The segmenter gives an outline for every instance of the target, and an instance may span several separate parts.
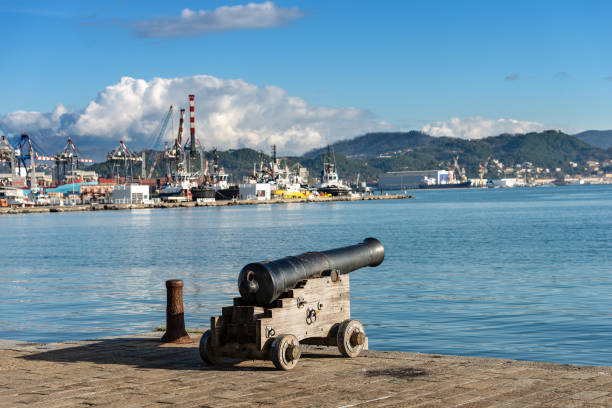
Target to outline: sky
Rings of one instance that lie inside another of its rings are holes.
[[[5,133],[36,132],[43,137],[79,136],[144,144],[156,131],[170,104],[186,107],[188,93],[196,94],[197,134],[205,146],[268,148],[273,142],[288,153],[299,153],[338,140],[378,130],[422,130],[435,136],[478,138],[506,132],[517,133],[555,128],[574,133],[586,129],[612,129],[612,1],[517,1],[511,2],[471,1],[276,1],[272,2],[220,1],[38,1],[20,2],[0,0],[0,127]],[[178,111],[173,114],[172,129],[176,127]]]

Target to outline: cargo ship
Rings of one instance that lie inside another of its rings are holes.
[[[458,183],[435,184],[430,184],[424,183],[419,185],[420,190],[421,189],[449,189],[466,188],[470,188],[471,186],[471,181],[467,181]]]
[[[460,167],[458,162],[459,156],[455,155],[453,158],[455,168],[449,169],[449,173],[445,174],[439,174],[437,179],[434,178],[424,177],[423,182],[419,186],[420,189],[448,189],[469,188],[472,186],[472,182],[467,179],[465,169]],[[457,178],[455,175],[456,172]]]

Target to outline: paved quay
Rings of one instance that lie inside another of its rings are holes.
[[[585,367],[495,359],[432,355],[397,352],[366,351],[356,359],[342,358],[335,348],[313,347],[305,349],[296,367],[291,372],[277,371],[270,361],[249,361],[220,368],[208,367],[201,362],[198,351],[199,334],[192,332],[193,344],[184,345],[162,344],[159,340],[160,332],[139,336],[41,345],[0,341],[0,407],[90,407],[95,406],[148,407],[404,407],[612,407],[612,367]]]
[[[150,204],[89,204],[69,206],[47,206],[25,207],[0,207],[0,215],[42,213],[54,213],[88,211],[122,210],[174,208],[214,207],[225,206],[248,205],[296,204],[297,203],[324,203],[344,201],[361,201],[384,200],[411,199],[415,197],[408,195],[388,195],[368,195],[360,197],[331,197],[282,199],[260,200],[239,200],[235,201],[227,200],[223,200],[208,202],[197,202],[193,201],[175,202],[162,202]]]

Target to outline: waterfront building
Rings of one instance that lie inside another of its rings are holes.
[[[453,176],[451,171],[443,170],[423,170],[421,171],[398,171],[388,172],[382,175],[379,180],[379,188],[382,190],[397,190],[417,188],[422,184],[426,184],[426,180],[431,180],[433,184],[447,184],[453,180]]]
[[[112,203],[117,204],[145,204],[150,203],[149,191],[149,187],[145,185],[128,184],[126,185],[116,185],[112,193],[111,199]]]
[[[239,184],[239,200],[271,200],[271,192],[272,186],[276,187],[277,186],[269,183],[249,183],[245,184]]]

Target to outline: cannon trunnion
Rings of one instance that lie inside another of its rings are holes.
[[[211,329],[204,333],[200,342],[200,355],[206,363],[215,365],[223,363],[227,359],[256,359],[271,360],[277,368],[287,370],[295,366],[301,355],[300,344],[336,346],[345,357],[356,357],[369,346],[363,325],[358,320],[351,320],[350,309],[350,280],[348,274],[339,273],[338,269],[333,268],[322,271],[314,276],[292,284],[292,288],[284,292],[269,304],[262,306],[256,304],[247,297],[234,298],[233,306],[223,307],[221,316],[212,316],[211,321]],[[378,240],[374,240],[379,247],[376,260],[366,260],[366,266],[376,261],[378,265],[384,256],[384,250]]]

